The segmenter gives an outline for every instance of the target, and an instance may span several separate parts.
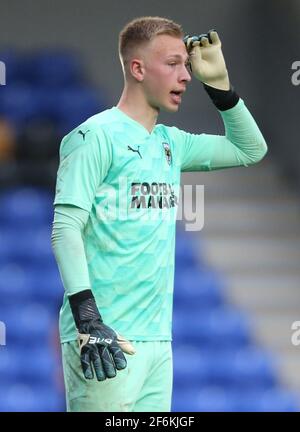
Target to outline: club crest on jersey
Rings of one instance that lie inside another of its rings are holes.
[[[164,142],[162,143],[165,153],[166,159],[169,165],[171,165],[172,157],[170,146],[168,143]]]

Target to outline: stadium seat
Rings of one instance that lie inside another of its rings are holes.
[[[274,362],[267,353],[253,346],[245,347],[239,350],[229,349],[208,349],[198,346],[179,344],[174,344],[174,366],[175,374],[174,383],[191,387],[206,384],[221,386],[228,389],[237,390],[251,391],[253,388],[263,390],[276,386],[276,376]]]
[[[188,268],[182,269],[176,273],[174,288],[174,303],[176,308],[186,308],[197,305],[197,307],[205,309],[208,307],[213,307],[222,304],[223,300],[222,291],[222,286],[215,272],[208,268]]]
[[[27,229],[24,230],[19,228],[15,230],[11,227],[0,231],[0,237],[3,243],[0,248],[0,262],[4,260],[5,256],[9,260],[19,264],[31,263],[35,262],[37,266],[45,265],[49,267],[55,264],[53,253],[51,249],[51,231],[50,226],[43,228],[43,227]]]
[[[211,366],[209,362],[210,358],[203,355],[202,350],[194,345],[180,344],[174,344],[173,352],[174,382],[174,388],[181,387],[191,387],[192,384],[199,386],[209,383],[209,379]]]
[[[53,312],[48,306],[37,303],[18,303],[16,298],[14,305],[7,310],[2,310],[2,316],[1,320],[5,323],[7,331],[7,342],[18,344],[18,347],[39,346],[41,342],[42,340],[46,347],[50,340],[54,326],[57,325],[58,319],[58,311],[57,316],[53,315]]]
[[[182,231],[177,229],[176,236],[175,262],[175,268],[178,273],[183,269],[197,268],[199,265],[199,260],[197,254],[197,247],[194,240],[189,236],[189,240],[182,232]]]
[[[6,79],[7,83],[24,83],[25,79],[23,70],[22,65],[23,56],[11,48],[0,49],[0,57],[1,61],[5,63],[6,69]]]
[[[10,188],[0,194],[0,204],[1,208],[0,221],[0,227],[10,225],[15,228],[27,226],[34,228],[41,225],[47,225],[48,227],[53,217],[53,205],[52,207],[53,197],[49,191],[43,189],[26,187],[19,187],[17,188]]]
[[[51,306],[56,310],[61,305],[64,293],[64,289],[59,272],[57,266],[53,265],[53,267],[41,268],[37,267],[31,269],[31,272],[33,281],[33,285],[34,299],[39,302],[46,305]],[[45,278],[45,270],[47,275]]]
[[[17,377],[20,370],[19,368],[20,364],[19,360],[16,354],[18,352],[15,348],[8,345],[4,345],[6,346],[1,346],[0,351],[0,375],[1,387],[3,388],[5,382],[12,382]],[[2,320],[2,315],[0,311],[1,317]]]
[[[12,261],[3,262],[2,263],[0,259],[0,284],[1,300],[0,311],[2,311],[2,308],[13,304],[17,301],[22,302],[28,301],[30,299],[35,295],[33,289],[32,278],[32,274],[22,266]]]
[[[211,308],[207,310],[199,309],[196,303],[196,306],[174,311],[173,330],[174,340],[179,343],[183,341],[187,343],[201,344],[205,347],[233,347],[244,346],[250,343],[250,329],[247,317],[242,313],[228,306]]]
[[[172,411],[201,412],[232,412],[236,411],[237,405],[237,401],[234,394],[232,394],[221,387],[215,386],[204,386],[197,389],[185,389],[180,392],[174,393],[172,404]]]
[[[107,108],[106,105],[100,92],[95,91],[94,89],[82,87],[82,88],[75,87],[73,88],[63,88],[56,96],[55,105],[54,109],[59,120],[60,129],[64,135],[91,116],[97,114]]]
[[[51,118],[44,116],[46,117],[36,118],[28,121],[22,130],[18,137],[17,144],[16,155],[18,162],[25,162],[30,163],[31,161],[33,168],[36,164],[44,162],[46,167],[53,159],[58,161],[59,147],[61,139],[56,123]]]
[[[13,412],[17,411],[26,412],[46,412],[61,411],[63,404],[61,396],[52,388],[52,389],[47,386],[38,386],[28,385],[21,382],[19,383],[14,383],[0,390],[0,411]]]
[[[47,49],[49,50],[43,50],[39,52],[33,52],[31,56],[28,56],[24,64],[24,66],[26,73],[27,82],[35,86],[44,86],[53,90],[54,87],[57,92],[62,87],[79,85],[83,80],[82,66],[78,56],[74,52],[68,51]]]
[[[40,113],[40,107],[39,103],[40,101],[34,88],[29,86],[25,84],[13,84],[5,86],[1,88],[0,97],[0,115],[4,116],[14,123],[15,127],[19,129],[24,125],[26,121],[35,117],[39,117]]]
[[[28,347],[17,346],[11,347],[9,343],[5,347],[1,347],[0,362],[0,374],[1,386],[4,386],[21,381],[32,385],[39,384],[51,386],[54,380],[54,376],[56,368],[56,360],[54,351],[50,349],[48,341],[46,341],[46,344],[39,343],[36,347],[29,344]]]
[[[270,388],[276,385],[276,378],[274,361],[272,359],[266,352],[254,346],[247,346],[237,350],[229,350],[214,352],[211,353],[211,369],[210,382],[213,384],[221,385],[229,389],[250,391],[254,388],[259,390]]]
[[[297,400],[299,400],[299,393],[298,395],[291,391],[288,391],[277,386],[277,387],[268,390],[262,391],[258,389],[256,390],[245,392],[241,392],[238,397],[237,408],[238,411],[247,412],[294,412],[299,411]]]

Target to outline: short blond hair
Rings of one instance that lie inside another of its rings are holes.
[[[124,70],[127,65],[131,54],[134,48],[151,41],[155,36],[162,35],[168,35],[179,38],[183,38],[184,34],[181,25],[169,19],[156,16],[145,16],[143,17],[136,18],[128,23],[126,25],[121,31],[119,35],[119,57]]]

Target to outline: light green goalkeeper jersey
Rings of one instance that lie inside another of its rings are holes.
[[[175,229],[181,171],[205,171],[242,165],[246,166],[260,161],[266,152],[266,144],[252,116],[241,99],[235,107],[220,113],[224,121],[226,136],[189,133],[174,127],[157,124],[151,132],[115,106],[90,118],[63,138],[60,149],[60,162],[57,178],[56,194],[54,204],[67,204],[79,207],[90,213],[83,235],[83,239],[92,291],[104,322],[130,340],[171,340],[171,329],[174,271]],[[77,334],[66,291],[60,315],[60,330],[62,342],[76,339]]]

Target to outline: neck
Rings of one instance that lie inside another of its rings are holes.
[[[124,88],[120,99],[117,105],[117,107],[121,110],[127,115],[142,125],[151,133],[157,121],[159,110],[154,108],[150,106],[146,99],[144,95],[137,85],[129,86],[131,85],[126,84]]]

